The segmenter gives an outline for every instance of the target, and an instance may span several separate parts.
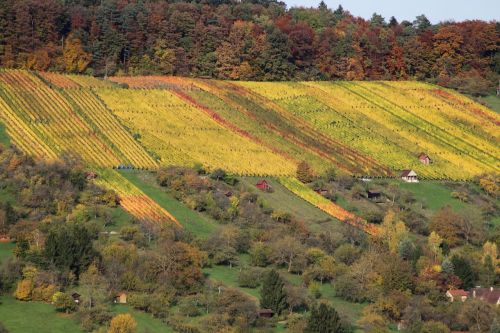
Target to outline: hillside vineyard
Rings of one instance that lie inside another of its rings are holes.
[[[199,163],[210,169],[221,168],[238,175],[287,176],[294,175],[296,164],[305,158],[318,173],[333,165],[356,176],[391,177],[398,175],[400,170],[413,168],[422,178],[464,180],[485,172],[499,172],[499,116],[485,107],[457,93],[423,83],[409,82],[273,83],[231,82],[169,77],[116,77],[106,81],[91,77],[10,70],[1,70],[0,75],[0,116],[14,142],[20,149],[33,156],[49,159],[64,156],[79,157],[89,166],[113,168],[155,169],[159,166],[172,165],[190,166]],[[423,151],[433,159],[430,165],[423,164],[417,157]]]

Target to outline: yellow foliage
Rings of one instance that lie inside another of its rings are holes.
[[[109,327],[108,333],[135,333],[137,328],[137,324],[134,318],[129,314],[119,314],[112,319],[110,325],[110,329]]]
[[[497,244],[487,241],[483,246],[483,259],[482,257],[483,263],[487,256],[491,258],[493,266],[495,267],[495,271],[500,274],[500,257],[499,259]]]
[[[384,218],[383,222],[380,229],[380,236],[384,241],[387,245],[391,253],[397,253],[401,241],[408,237],[408,231],[405,224],[401,221],[397,221],[394,211],[389,210]]]
[[[84,51],[80,40],[74,35],[70,34],[66,40],[64,46],[62,58],[62,62],[67,72],[71,72],[80,73],[84,71],[90,63],[92,59],[92,55]]]
[[[19,281],[16,288],[14,295],[16,299],[23,301],[27,301],[31,300],[31,296],[33,289],[33,281],[29,279],[24,279],[20,281]]]

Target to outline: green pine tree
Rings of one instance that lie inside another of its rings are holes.
[[[263,286],[260,293],[261,295],[261,304],[262,308],[270,309],[274,311],[278,315],[287,308],[286,295],[284,291],[284,282],[280,275],[275,270],[271,270],[265,277],[263,282]]]
[[[475,283],[476,279],[475,274],[469,262],[462,258],[457,256],[453,256],[451,260],[454,267],[454,271],[455,275],[459,277],[462,282],[462,286],[465,290],[473,287]]]
[[[312,308],[311,314],[307,321],[307,325],[304,332],[307,333],[344,333],[344,329],[342,325],[341,320],[336,310],[332,307],[326,304],[322,303],[320,305]]]

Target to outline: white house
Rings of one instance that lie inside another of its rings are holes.
[[[417,183],[419,182],[417,173],[413,170],[403,170],[402,174],[401,175],[401,179],[406,182],[411,183]]]

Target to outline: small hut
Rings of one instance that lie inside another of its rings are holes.
[[[73,300],[76,304],[79,304],[80,303],[81,295],[79,293],[75,292],[71,294],[71,296]]]
[[[127,302],[127,294],[123,292],[117,294],[114,302],[120,304],[126,304]]]
[[[431,164],[432,162],[431,158],[426,154],[422,152],[422,153],[419,154],[418,158],[422,164],[427,165]]]
[[[401,177],[402,180],[408,183],[417,183],[419,182],[417,173],[413,170],[403,170]]]
[[[270,309],[262,309],[258,311],[258,316],[261,318],[272,318],[274,315],[274,311]]]
[[[265,180],[260,180],[256,185],[257,188],[263,191],[266,191],[270,189],[271,187],[267,181]]]

